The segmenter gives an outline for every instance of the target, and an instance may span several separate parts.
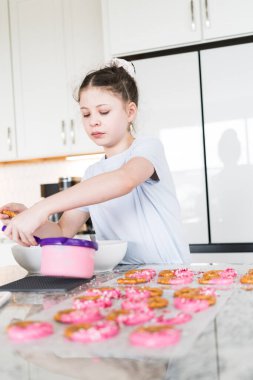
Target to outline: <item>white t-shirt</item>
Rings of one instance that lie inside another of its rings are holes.
[[[128,264],[159,263],[185,263],[189,262],[189,247],[184,241],[182,229],[179,205],[176,196],[173,182],[166,159],[163,146],[159,140],[155,138],[143,137],[138,137],[133,142],[131,146],[123,152],[109,158],[104,158],[87,169],[84,176],[85,180],[97,175],[118,169],[128,161],[134,157],[143,157],[152,162],[159,180],[148,179],[128,194],[102,203],[81,208],[79,209],[90,213],[92,221],[96,234],[98,240],[113,240],[118,239],[128,241],[128,247],[127,252],[122,263]]]

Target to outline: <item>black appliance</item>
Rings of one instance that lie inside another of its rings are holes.
[[[41,184],[40,187],[41,193],[41,197],[45,197],[45,198],[58,192],[61,191],[65,190],[70,187],[80,182],[82,178],[78,177],[59,177],[58,181],[57,183]],[[84,231],[80,231],[80,233],[93,234],[95,233],[92,223],[91,219],[90,217],[86,223],[86,227]],[[62,213],[57,213],[50,215],[49,220],[56,222],[60,219]]]

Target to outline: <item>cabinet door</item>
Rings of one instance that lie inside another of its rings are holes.
[[[100,68],[104,62],[102,23],[102,16],[100,0],[64,0],[64,7],[65,43],[66,48],[67,78],[67,91],[69,111],[69,116],[67,122],[68,140],[70,153],[89,153],[101,151],[101,147],[99,147],[88,138],[83,128],[82,123],[79,105],[73,98],[73,94],[75,90],[81,83],[87,73],[92,70]]]
[[[15,159],[16,155],[15,128],[14,113],[12,80],[10,46],[9,32],[8,11],[8,7],[7,0],[1,0],[0,5],[0,76],[0,110],[1,108],[0,116],[0,161],[6,161]]]
[[[252,242],[253,238],[252,222],[253,218],[253,88],[253,43],[209,50],[201,52],[202,80],[203,85],[205,128],[208,177],[208,183],[211,227],[211,238],[213,243]]]
[[[202,13],[203,31],[203,35],[204,39],[208,39],[221,38],[230,36],[234,36],[242,34],[248,34],[253,32],[253,0],[202,0]]]
[[[188,243],[208,243],[205,178],[204,173],[203,148],[201,120],[201,109],[199,80],[198,57],[197,53],[188,53],[151,59],[138,60],[134,62],[140,94],[139,114],[136,127],[139,134],[159,136],[164,145],[167,158],[174,180],[179,201],[181,206],[183,223]]]
[[[159,49],[174,45],[198,41],[201,39],[199,6],[199,1],[179,0],[181,1],[169,0],[108,0],[104,6],[104,10],[105,32],[108,37],[107,40],[108,45],[107,48],[108,52],[113,55],[121,55],[155,49]]]
[[[16,115],[18,150],[18,158],[25,158],[63,155],[66,151],[67,144],[66,129],[66,114],[67,110],[66,91],[66,68],[64,51],[63,20],[63,3],[59,0],[10,0],[10,11],[15,89]]]

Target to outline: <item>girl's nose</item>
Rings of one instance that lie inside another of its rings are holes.
[[[90,118],[90,125],[92,126],[96,126],[100,125],[100,121],[98,117],[94,116]]]

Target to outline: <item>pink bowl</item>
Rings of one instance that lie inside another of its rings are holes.
[[[94,254],[97,247],[97,243],[85,240],[62,238],[52,238],[48,239],[43,239],[39,242],[42,247],[41,266],[40,274],[51,276],[71,277],[86,278],[92,277],[94,273]]]

